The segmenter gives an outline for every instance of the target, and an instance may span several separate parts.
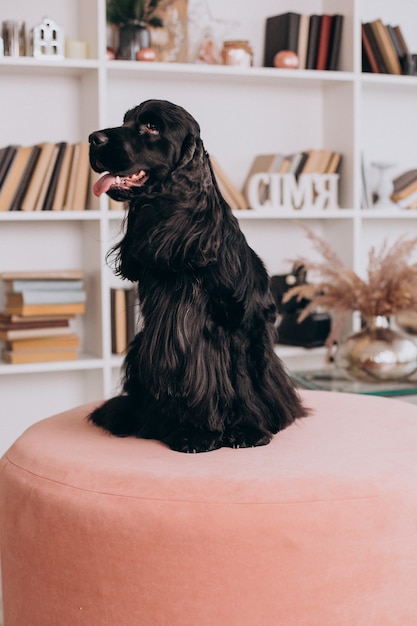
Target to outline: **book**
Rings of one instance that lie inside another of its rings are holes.
[[[55,144],[51,153],[49,162],[45,174],[43,181],[40,187],[39,194],[35,205],[33,210],[38,211],[42,211],[48,190],[50,188],[52,177],[59,151],[59,147],[58,144]]]
[[[401,66],[393,45],[386,28],[381,19],[377,19],[370,22],[371,28],[375,36],[375,39],[388,71],[387,73],[399,75],[401,74]]]
[[[321,15],[317,14],[310,15],[309,30],[306,63],[306,69],[315,69],[317,61],[318,46],[320,30],[321,22]]]
[[[339,63],[341,47],[343,29],[344,21],[344,16],[341,14],[334,14],[332,17],[331,31],[330,34],[329,49],[327,61],[326,69],[330,71],[337,71],[339,68]]]
[[[46,174],[54,151],[55,144],[51,142],[45,142],[40,145],[41,150],[24,198],[21,203],[21,211],[34,211],[41,189]]]
[[[54,315],[70,316],[74,315],[83,314],[85,311],[85,302],[78,302],[76,303],[44,304],[26,304],[6,305],[6,306],[3,312],[9,315],[19,315],[25,317],[37,316]]]
[[[255,156],[245,180],[242,188],[242,192],[249,203],[248,194],[248,185],[253,175],[260,173],[277,173],[284,158],[283,154],[275,153],[268,154],[260,154]],[[260,182],[259,189],[259,198],[262,204],[266,200],[268,192],[268,186]]]
[[[83,277],[83,271],[78,269],[65,269],[61,270],[49,270],[9,271],[0,273],[0,279],[5,281],[24,280],[57,280],[61,281],[74,280],[81,280]]]
[[[49,184],[47,188],[42,207],[42,210],[48,211],[51,210],[53,203],[57,187],[61,169],[64,156],[67,144],[66,142],[60,142],[56,144],[57,152],[52,172],[50,178]]]
[[[246,198],[235,186],[230,179],[215,157],[210,156],[210,162],[221,192],[225,194],[225,199],[232,209],[236,210],[249,208]]]
[[[412,194],[417,190],[417,169],[413,169],[407,171],[399,176],[396,177],[393,181],[393,188],[392,199],[396,202],[400,201],[405,199]]]
[[[37,145],[31,147],[31,152],[17,188],[12,201],[9,207],[9,210],[21,210],[21,204],[24,196],[26,192],[34,171],[40,152],[40,147]]]
[[[73,151],[71,166],[69,173],[68,182],[64,204],[62,208],[64,210],[72,210],[74,207],[74,199],[76,190],[77,182],[78,168],[80,159],[81,149],[81,143],[76,143],[78,144],[74,144]]]
[[[9,316],[0,313],[0,328],[2,331],[15,330],[35,329],[69,327],[69,320],[66,318],[46,318],[40,319],[31,318],[31,319]]]
[[[28,325],[32,326],[32,323],[47,322],[57,322],[68,321],[72,316],[53,315],[39,316],[33,316],[28,319],[27,317],[23,317],[16,314],[6,314],[0,311],[0,324],[10,323],[20,325],[15,327],[20,327],[21,324]]]
[[[111,300],[111,346],[113,354],[121,354],[125,353],[127,346],[127,327],[126,304],[126,290],[122,288],[111,288],[110,292]]]
[[[342,157],[341,153],[337,152],[333,152],[329,160],[325,173],[330,174],[338,173],[340,168]]]
[[[401,208],[404,209],[416,208],[417,200],[417,189],[413,190],[415,191],[412,191],[406,196],[396,199],[392,196],[393,201]]]
[[[379,73],[389,73],[388,68],[385,61],[378,43],[373,29],[370,23],[365,23],[364,25],[366,33],[379,68]]]
[[[75,188],[72,203],[72,210],[85,210],[86,208],[88,190],[90,166],[89,165],[89,144],[84,142],[80,144],[76,178],[77,182]]]
[[[62,280],[45,280],[35,279],[31,280],[16,279],[12,280],[7,280],[3,281],[7,290],[10,291],[19,292],[31,290],[53,290],[57,291],[62,290],[82,290],[84,287],[84,281],[80,279],[72,280],[74,279]]]
[[[291,160],[290,165],[288,172],[289,174],[293,174],[297,179],[298,176],[302,171],[307,160],[308,156],[308,152],[297,152],[291,156]]]
[[[397,40],[401,48],[403,57],[407,57],[410,53],[410,51],[403,34],[401,27],[397,25],[393,27],[393,29],[397,37]]]
[[[19,145],[8,145],[1,149],[0,166],[0,190],[2,186],[5,179],[10,166],[17,152]]]
[[[30,363],[53,362],[61,361],[76,360],[78,357],[77,351],[70,349],[50,350],[41,351],[37,350],[28,352],[17,352],[4,349],[2,353],[3,361],[10,364],[25,364]]]
[[[16,154],[10,166],[3,184],[0,190],[0,211],[8,211],[12,202],[31,154],[31,146],[20,146],[17,150]]]
[[[393,183],[394,188],[394,192],[397,193],[405,188],[416,180],[417,180],[417,169],[411,169],[413,170],[408,170],[400,175],[394,178]]]
[[[291,168],[292,156],[290,155],[285,155],[278,169],[278,173],[283,174],[289,173]]]
[[[395,30],[393,26],[389,24],[386,25],[387,32],[390,38],[395,51],[397,57],[400,63],[402,69],[405,55],[404,55],[401,43],[398,38]]]
[[[326,173],[327,167],[331,158],[333,153],[329,150],[322,149],[320,150],[311,150],[308,155],[303,168],[300,174],[317,173]]]
[[[67,193],[70,170],[71,170],[72,160],[74,148],[73,144],[67,144],[63,152],[62,161],[56,185],[56,189],[51,208],[52,211],[59,211],[63,209],[65,198]]]
[[[298,64],[298,69],[305,69],[306,67],[307,51],[308,43],[309,25],[310,19],[309,15],[305,14],[300,14],[299,28],[297,48]]]
[[[323,14],[321,17],[320,28],[318,42],[316,65],[315,69],[320,70],[325,70],[327,67],[328,54],[329,50],[330,35],[332,24],[332,15],[328,14]]]
[[[69,326],[58,327],[56,326],[51,326],[27,328],[5,329],[0,324],[0,341],[10,341],[20,339],[27,339],[54,336],[65,336],[71,334],[71,330]],[[62,318],[63,321],[67,321],[67,318]]]
[[[83,290],[84,286],[84,280],[40,280],[36,279],[32,280],[18,280],[9,280],[3,281],[7,291],[13,292],[36,291],[48,291],[52,290],[55,291],[69,290],[74,291],[79,290]]]
[[[86,302],[86,292],[83,290],[52,290],[29,290],[18,292],[8,292],[6,295],[6,306],[15,306],[35,304],[53,304],[76,303]]]
[[[40,350],[49,350],[59,348],[70,348],[75,349],[80,347],[80,341],[79,336],[73,333],[67,333],[69,334],[34,337],[11,339],[7,340],[6,349],[18,352]]]
[[[366,28],[366,24],[362,23],[361,27],[362,41],[362,71],[367,72],[380,73],[380,69],[375,52],[368,33]]]
[[[290,50],[297,53],[299,30],[300,14],[293,12],[288,12],[267,18],[265,31],[264,64],[265,67],[274,67],[274,58],[277,53],[282,50]]]

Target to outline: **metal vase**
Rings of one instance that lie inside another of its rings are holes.
[[[389,320],[383,316],[377,316],[365,319],[365,326],[362,330],[347,337],[339,346],[335,355],[335,365],[344,370],[353,378],[366,381],[388,381],[405,379],[417,370],[417,344],[412,338],[401,332],[391,329]]]
[[[137,53],[143,48],[148,48],[150,45],[150,33],[148,27],[144,22],[137,20],[133,20],[120,25],[119,28],[119,46],[116,55],[118,59],[127,60],[136,60]]]

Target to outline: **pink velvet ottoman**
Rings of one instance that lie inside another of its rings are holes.
[[[415,626],[417,622],[417,406],[389,399],[312,391],[304,394],[314,413],[276,436],[270,446],[250,449],[223,449],[198,456],[175,453],[156,441],[114,438],[85,421],[90,404],[41,421],[27,430],[3,457],[0,468],[0,528],[5,626]]]

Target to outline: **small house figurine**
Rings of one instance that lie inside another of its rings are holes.
[[[41,24],[32,28],[31,35],[33,56],[37,59],[46,60],[61,60],[65,58],[64,49],[65,43],[63,30],[51,19],[45,18]]]

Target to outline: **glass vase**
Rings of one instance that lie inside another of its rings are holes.
[[[391,328],[389,319],[381,315],[364,319],[365,325],[362,330],[349,336],[340,343],[335,355],[335,363],[338,368],[344,369],[349,376],[356,379],[375,382],[375,380],[383,381],[404,380],[417,370],[417,344],[412,338],[401,332]]]

